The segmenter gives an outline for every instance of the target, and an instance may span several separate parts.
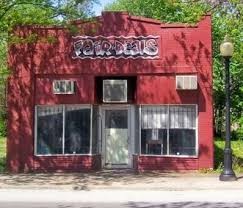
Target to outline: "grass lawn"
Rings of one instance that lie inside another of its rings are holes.
[[[233,168],[236,173],[243,173],[243,141],[241,140],[237,141],[231,141],[233,153]],[[201,170],[201,172],[206,172],[204,173],[211,172],[220,172],[222,171],[223,161],[223,154],[224,144],[225,144],[223,140],[216,139],[215,142],[215,156],[214,161],[215,159],[215,165],[214,170]],[[0,172],[2,172],[5,170],[6,164],[6,138],[4,137],[0,137]]]
[[[233,170],[237,173],[241,172],[242,174],[243,172],[243,141],[241,140],[237,141],[231,141],[231,145],[233,152]],[[222,170],[223,160],[223,151],[225,143],[224,141],[219,140],[215,140],[215,156],[214,158],[215,162],[215,166],[214,171],[219,172]]]
[[[6,138],[4,137],[0,137],[0,172],[3,172],[5,170],[6,164]]]

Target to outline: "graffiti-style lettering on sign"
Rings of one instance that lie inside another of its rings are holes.
[[[78,58],[83,59],[90,58],[88,59],[104,58],[106,59],[113,58],[117,59],[122,58],[140,58],[149,59],[158,58],[159,53],[158,40],[159,36],[131,36],[127,37],[121,36],[111,36],[107,37],[101,36],[97,36],[93,37],[89,36],[77,36],[73,38],[74,42],[73,43],[73,57],[74,59]]]

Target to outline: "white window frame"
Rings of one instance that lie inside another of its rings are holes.
[[[57,104],[55,105],[35,105],[35,121],[34,144],[34,155],[37,156],[45,157],[56,156],[70,156],[93,155],[92,152],[92,127],[93,109],[92,105],[82,104]],[[62,106],[63,124],[62,146],[62,153],[60,154],[37,154],[37,128],[38,124],[37,113],[37,108],[40,107],[55,107],[57,106]],[[89,153],[85,154],[75,154],[65,153],[65,118],[66,114],[65,114],[67,105],[68,106],[79,106],[81,110],[82,109],[90,109],[90,146]]]
[[[139,137],[139,144],[140,146],[139,151],[139,155],[143,156],[154,157],[169,157],[188,158],[198,158],[199,156],[199,150],[198,131],[198,105],[196,104],[151,104],[144,104],[139,106],[139,126],[140,130]],[[169,123],[168,121],[167,130],[167,155],[155,154],[142,154],[141,148],[142,150],[141,134],[141,130],[142,130],[141,126],[142,110],[141,112],[142,106],[149,106],[154,107],[163,106],[167,106],[168,116],[170,119],[169,110],[170,106],[195,106],[196,112],[196,123],[195,128],[191,128],[194,129],[195,129],[195,140],[196,138],[195,145],[195,155],[170,155],[169,152],[169,132],[170,126],[169,128]]]

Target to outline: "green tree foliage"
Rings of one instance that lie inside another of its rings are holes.
[[[135,0],[131,1],[127,0],[118,0],[111,4],[106,7],[107,10],[118,11],[129,11],[131,14],[153,18],[161,20],[164,22],[181,22],[192,23],[198,20],[204,13],[204,9],[203,11],[204,5],[198,4],[196,5],[198,6],[194,6],[192,10],[189,10],[188,7],[189,7],[191,2],[190,1],[182,3],[184,1],[178,0],[162,0],[164,1],[158,0]]]
[[[64,24],[71,19],[84,18],[88,17],[92,15],[92,8],[93,4],[98,2],[98,0],[0,0],[0,135],[5,136],[6,132],[6,110],[5,99],[6,101],[5,91],[6,79],[9,73],[7,66],[7,45],[10,38],[11,30],[17,25],[34,25],[32,24],[41,25],[60,24]]]
[[[231,69],[232,109],[232,117],[235,122],[243,126],[243,119],[240,118],[243,116],[243,5],[242,0],[162,0],[117,0],[117,1],[107,6],[106,10],[117,11],[128,11],[134,15],[141,15],[147,17],[158,19],[164,22],[173,22],[196,23],[201,17],[201,16],[209,12],[212,14],[213,40],[213,53],[214,97],[214,109],[216,133],[221,134],[223,125],[225,105],[224,80],[224,67],[222,58],[219,53],[219,45],[223,40],[225,35],[227,34],[231,37],[235,50],[233,57],[232,58]]]

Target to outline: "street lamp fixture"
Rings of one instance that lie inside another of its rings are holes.
[[[224,58],[225,68],[225,83],[226,103],[225,101],[226,109],[226,136],[225,140],[224,159],[224,166],[223,171],[219,177],[220,181],[233,181],[237,180],[236,176],[232,168],[232,159],[231,138],[231,134],[230,130],[231,126],[230,117],[230,72],[229,74],[230,58],[232,57],[234,48],[228,37],[226,36],[223,43],[220,46],[220,53],[223,58]]]

